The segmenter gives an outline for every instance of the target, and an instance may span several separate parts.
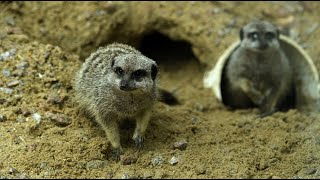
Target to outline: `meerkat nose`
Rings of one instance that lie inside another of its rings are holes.
[[[264,50],[268,48],[268,44],[266,43],[261,43],[258,48],[261,50]]]
[[[124,80],[123,79],[120,83],[120,89],[124,91],[130,91],[131,89],[129,86],[129,85],[128,81]]]

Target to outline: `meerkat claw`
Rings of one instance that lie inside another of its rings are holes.
[[[120,161],[120,156],[122,153],[121,148],[113,148],[111,152],[111,159],[115,161]]]

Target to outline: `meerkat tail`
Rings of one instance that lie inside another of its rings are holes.
[[[178,100],[173,94],[168,91],[163,89],[159,89],[159,95],[158,100],[166,104],[171,105],[176,105],[180,104]]]

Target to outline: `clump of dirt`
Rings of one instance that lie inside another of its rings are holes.
[[[250,20],[262,18],[276,23],[293,38],[305,47],[319,70],[320,66],[318,47],[320,32],[317,24],[320,7],[318,3],[275,2],[40,2],[0,2],[0,8],[4,10],[0,14],[0,177],[5,178],[320,178],[320,123],[318,114],[303,114],[294,109],[284,112],[278,112],[269,117],[259,118],[257,109],[237,110],[230,110],[217,101],[210,90],[204,88],[202,84],[203,74],[212,67],[223,50],[237,38],[239,28]],[[123,42],[134,46],[160,64],[160,86],[176,94],[182,105],[172,106],[158,103],[153,111],[150,125],[147,131],[145,146],[141,151],[135,149],[132,140],[133,126],[121,127],[121,142],[125,152],[118,163],[108,159],[109,147],[108,141],[100,127],[91,120],[78,114],[76,110],[76,105],[73,101],[73,78],[85,58],[96,49],[114,41]]]

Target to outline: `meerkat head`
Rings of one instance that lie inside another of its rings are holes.
[[[269,22],[265,21],[257,21],[250,23],[243,27],[240,31],[241,47],[245,48],[252,51],[259,52],[263,52],[268,50],[277,49],[279,48],[279,29],[274,25]]]
[[[135,54],[132,53],[120,55],[114,58],[111,65],[112,70],[113,82],[117,90],[122,91],[128,91],[132,92],[137,90],[141,91],[148,91],[152,90],[155,86],[156,77],[158,73],[158,67],[156,62],[140,54]]]

